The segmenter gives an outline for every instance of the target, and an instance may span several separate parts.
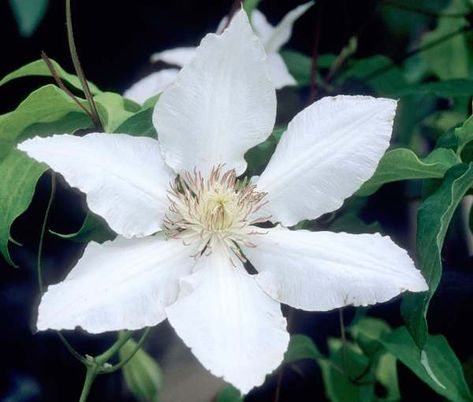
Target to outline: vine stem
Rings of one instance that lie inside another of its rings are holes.
[[[39,243],[38,242],[37,260],[36,264],[37,268],[37,280],[40,293],[42,296],[44,293],[44,287],[42,271],[42,259],[45,235],[46,235],[46,230],[49,217],[56,191],[56,177],[53,171],[51,175],[51,187],[50,194],[47,206],[45,212],[41,228]],[[81,362],[85,364],[86,359],[78,353],[61,333],[57,332],[58,335],[62,342],[72,355]]]
[[[111,367],[104,367],[102,371],[103,374],[106,374],[114,372],[120,369],[128,363],[138,351],[142,346],[148,335],[151,329],[148,326],[134,348],[130,354],[125,358],[115,365]]]
[[[91,117],[96,127],[96,129],[102,132],[104,131],[103,126],[98,113],[97,108],[84,73],[79,59],[75,43],[73,29],[72,21],[71,0],[66,0],[66,25],[68,41],[69,48],[71,57],[76,73],[82,85],[83,91],[86,98],[90,106],[91,110]]]
[[[119,352],[119,351],[124,344],[132,337],[133,333],[128,331],[125,331],[121,333],[120,334],[117,341],[112,345],[103,353],[95,358],[96,363],[101,366],[106,363],[109,359]]]
[[[79,100],[65,85],[62,81],[53,64],[50,59],[45,52],[41,52],[41,57],[45,63],[49,70],[53,78],[56,83],[75,103],[87,114],[90,119],[94,122],[94,118],[92,114]]]
[[[86,402],[91,390],[93,384],[97,375],[97,367],[94,365],[88,365],[87,368],[86,374],[82,390],[80,397],[79,402]]]
[[[345,328],[343,313],[343,308],[339,308],[338,313],[339,311],[339,318],[340,332],[342,343],[342,369],[347,378],[350,378],[349,373],[348,367],[347,352],[347,342]]]
[[[45,292],[44,291],[42,276],[42,262],[43,247],[46,230],[48,220],[51,208],[55,194],[56,190],[56,178],[54,173],[52,173],[51,180],[51,187],[50,194],[47,206],[45,212],[41,228],[40,237],[38,246],[37,257],[37,276],[38,284],[41,295]]]

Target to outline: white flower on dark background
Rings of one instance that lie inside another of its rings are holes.
[[[160,140],[121,134],[92,133],[80,138],[67,134],[24,141],[19,148],[63,175],[68,183],[86,193],[90,210],[103,217],[119,237],[103,244],[90,243],[78,263],[64,281],[50,287],[41,300],[37,325],[39,330],[82,328],[93,333],[157,325],[166,318],[204,366],[245,393],[263,382],[265,377],[281,363],[289,341],[285,319],[281,313],[280,303],[310,311],[324,311],[347,305],[366,305],[389,300],[405,290],[422,291],[427,289],[425,281],[405,251],[382,235],[314,232],[286,228],[306,219],[312,219],[336,209],[372,175],[390,140],[396,104],[393,100],[359,96],[327,97],[307,107],[294,118],[283,135],[266,169],[257,180],[244,180],[239,177],[246,171],[245,152],[266,139],[273,129],[276,112],[275,88],[268,77],[265,50],[253,31],[244,12],[240,10],[222,35],[209,34],[202,41],[190,63],[185,65],[157,103],[153,119]],[[243,265],[248,259],[258,273],[250,276]],[[268,221],[278,225],[263,229],[259,223]]]

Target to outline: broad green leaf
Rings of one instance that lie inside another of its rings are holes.
[[[426,318],[429,303],[439,284],[442,272],[441,253],[445,236],[454,212],[466,193],[473,185],[473,164],[460,164],[448,170],[441,185],[434,193],[424,200],[418,211],[417,224],[417,253],[420,269],[429,286],[429,291],[421,293],[408,293],[404,296],[401,310],[408,329],[420,350],[424,349],[428,336],[428,330]]]
[[[154,109],[155,106],[160,97],[161,93],[158,94],[153,96],[149,98],[143,103],[142,108],[141,110],[143,111],[149,109],[149,108]]]
[[[282,50],[280,53],[284,60],[290,73],[301,87],[310,85],[311,81],[312,59],[307,55],[291,50]],[[326,69],[330,67],[336,58],[336,56],[331,54],[323,54],[318,57],[317,62],[317,67]]]
[[[460,156],[464,148],[468,143],[473,141],[473,116],[470,116],[463,124],[461,127],[455,129],[454,133],[458,140],[458,149],[457,151]]]
[[[94,241],[99,243],[103,243],[105,241],[113,239],[115,236],[114,232],[110,229],[104,219],[96,215],[89,211],[81,227],[77,232],[68,234],[63,234],[52,231],[50,232],[62,238],[71,240],[77,242],[85,242]]]
[[[370,363],[369,359],[353,344],[347,343],[343,352],[342,341],[335,339],[329,339],[330,362],[321,360],[319,363],[321,368],[327,396],[332,402],[370,402],[375,400],[374,383],[370,370],[366,370]],[[334,367],[343,368],[344,361],[349,362],[345,368],[348,372],[344,373]],[[360,384],[356,384],[349,378],[353,379],[358,378]]]
[[[382,336],[380,340],[383,346],[436,392],[450,400],[456,402],[461,402],[472,401],[473,398],[464,377],[463,369],[454,352],[444,337],[440,335],[434,336],[429,335],[426,340],[425,347],[421,353],[406,327],[401,327],[393,331]]]
[[[348,80],[358,80],[361,84],[370,86],[376,94],[386,96],[396,96],[407,84],[400,69],[394,65],[390,59],[384,56],[377,55],[362,59],[350,59],[347,66],[339,75],[336,80],[337,85],[342,85]]]
[[[369,317],[364,317],[355,324],[349,327],[350,333],[367,356],[371,356],[379,352],[379,340],[383,334],[388,333],[392,330],[387,323],[382,320]]]
[[[356,234],[369,233],[382,233],[383,229],[378,221],[374,221],[370,223],[366,223],[359,215],[359,212],[354,212],[347,208],[348,212],[342,214],[337,216],[329,225],[329,230],[337,233],[344,232]]]
[[[362,186],[355,195],[362,196],[366,196],[371,194],[378,190],[382,185],[391,182],[415,179],[442,178],[447,170],[459,162],[455,153],[451,150],[440,148],[436,149],[426,157],[421,159],[413,152],[408,149],[401,148],[388,151],[382,158],[373,176],[366,182]]]
[[[383,385],[386,390],[386,397],[379,399],[383,401],[388,401],[392,402],[401,400],[401,396],[399,386],[398,376],[397,369],[397,361],[396,357],[388,353],[383,353],[379,358],[378,363],[375,370],[375,376],[379,382]]]
[[[392,355],[386,352],[380,343],[380,338],[384,335],[390,333],[391,329],[387,323],[383,320],[370,317],[364,317],[349,328],[351,334],[365,354],[371,359],[375,368],[374,373],[376,380],[384,386],[387,393],[386,397],[380,400],[387,401],[400,401],[400,395],[397,371],[396,362],[396,358]]]
[[[160,368],[153,358],[148,355],[145,351],[140,348],[126,365],[122,369],[123,375],[128,388],[134,396],[140,401],[157,401],[160,390],[162,386],[162,373]],[[131,338],[119,351],[120,360],[123,360],[130,356],[136,349],[137,343]]]
[[[10,239],[10,228],[15,219],[25,211],[31,202],[37,182],[42,174],[47,170],[47,166],[36,162],[29,158],[22,152],[15,150],[9,153],[7,157],[0,161],[0,175],[1,179],[0,186],[0,252],[9,264],[15,266],[9,254],[8,245]]]
[[[232,386],[227,386],[219,393],[216,399],[216,402],[243,402],[244,400],[243,396],[241,394],[237,389]]]
[[[153,138],[157,138],[157,133],[152,121],[153,109],[152,107],[150,108],[144,109],[134,114],[124,121],[116,130],[116,132],[121,133],[125,133],[130,135],[139,136],[145,136]]]
[[[429,49],[424,51],[420,54],[425,61],[430,71],[438,76],[441,80],[456,79],[460,79],[471,76],[473,65],[473,54],[471,51],[471,43],[468,37],[468,33],[463,32],[454,36],[447,40],[433,46]],[[421,46],[427,46],[442,38],[459,30],[468,25],[467,19],[458,18],[439,18],[437,27],[423,36]],[[468,13],[469,11],[464,0],[453,0],[448,8],[443,11],[445,13]]]
[[[33,76],[52,77],[51,73],[45,62],[41,59],[39,59],[23,66],[8,74],[0,80],[0,86],[1,86],[13,80],[20,78]],[[50,58],[50,60],[60,78],[67,84],[74,88],[82,91],[82,87],[80,81],[77,76],[66,72],[57,62]],[[89,82],[90,89],[93,94],[97,94],[101,92],[95,85]]]
[[[48,0],[10,0],[10,5],[16,20],[20,34],[25,37],[28,37],[32,35],[42,20],[46,12],[48,5]]]
[[[248,168],[247,172],[248,176],[252,176],[261,174],[261,173],[269,161],[271,157],[282,134],[286,130],[283,128],[275,128],[273,132],[266,141],[252,148],[245,153],[245,158],[248,164]]]
[[[397,94],[398,96],[402,96],[410,94],[428,94],[430,93],[440,97],[444,97],[469,96],[473,93],[473,79],[458,78],[456,79],[450,79],[442,81],[425,83],[406,87],[400,90]]]
[[[318,360],[319,359],[325,359],[325,355],[321,354],[312,339],[307,336],[303,335],[296,335],[291,335],[289,345],[284,357],[284,364],[292,363],[304,359]]]
[[[5,115],[0,120],[0,160],[6,157],[11,148],[20,142],[28,138],[38,135],[48,135],[55,134],[70,133],[75,129],[92,127],[91,121],[81,108],[59,88],[53,85],[48,85],[38,89],[30,94],[18,107],[16,110]]]
[[[78,129],[91,127],[90,120],[80,107],[58,88],[52,85],[48,85],[37,90],[30,94],[28,98],[20,104],[16,110],[0,117],[0,173],[2,177],[0,184],[0,251],[8,262],[14,265],[8,252],[8,240],[13,241],[10,237],[10,228],[16,218],[27,209],[31,201],[38,180],[42,173],[47,169],[46,165],[40,164],[29,158],[23,153],[15,149],[15,145],[23,140],[38,135],[45,135],[67,133],[71,133]]]
[[[98,111],[106,132],[111,133],[116,132],[116,129],[128,119],[141,109],[139,105],[132,101],[121,96],[121,95],[109,92],[102,92],[95,96],[94,99],[97,105]]]

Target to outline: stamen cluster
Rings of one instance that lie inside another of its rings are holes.
[[[215,240],[225,244],[241,258],[238,245],[254,246],[250,239],[250,235],[264,233],[254,224],[268,220],[268,217],[262,218],[256,214],[265,203],[263,200],[266,193],[256,191],[256,186],[245,180],[238,180],[234,169],[224,172],[222,165],[213,168],[208,178],[204,178],[200,172],[186,172],[177,178],[168,192],[171,204],[165,218],[165,229],[168,236],[182,238],[186,244],[195,246],[195,255],[199,255],[206,250],[210,251]]]

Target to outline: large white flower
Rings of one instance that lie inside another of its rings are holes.
[[[268,71],[272,82],[277,90],[287,86],[296,85],[296,81],[289,72],[287,67],[279,52],[284,45],[288,42],[291,36],[294,22],[301,16],[313,5],[313,0],[304,4],[298,6],[285,15],[283,19],[275,26],[271,25],[260,11],[256,9],[251,13],[251,23],[256,34],[260,39],[264,46],[267,54]],[[125,91],[124,96],[139,103],[143,103],[149,98],[160,93],[170,85],[177,75],[178,70],[174,68],[169,69],[164,69],[153,73],[138,81]],[[151,57],[152,62],[162,61],[169,64],[182,67],[189,63],[195,55],[197,47],[180,47],[153,54]],[[216,33],[221,33],[228,23],[228,19],[226,16],[220,23]]]
[[[204,366],[245,393],[262,382],[282,361],[289,339],[280,303],[311,311],[329,310],[346,305],[364,305],[387,301],[405,290],[422,291],[427,289],[425,281],[405,251],[381,235],[296,231],[285,227],[336,209],[372,175],[390,140],[396,105],[395,101],[362,96],[341,96],[324,98],[299,113],[288,126],[268,166],[255,183],[237,179],[246,170],[245,151],[268,138],[272,130],[276,112],[275,90],[267,75],[264,49],[252,30],[245,13],[240,11],[221,35],[209,34],[201,42],[192,61],[183,67],[174,83],[161,95],[154,112],[154,123],[159,134],[159,140],[116,134],[95,133],[80,137],[65,134],[25,141],[18,147],[63,175],[68,183],[86,193],[89,208],[104,218],[118,235],[117,239],[103,244],[90,243],[79,262],[63,282],[50,286],[40,302],[37,329],[73,329],[78,326],[92,333],[156,325],[166,318]],[[244,267],[248,259],[258,273],[251,276]],[[259,223],[268,220],[279,225],[263,229]]]

